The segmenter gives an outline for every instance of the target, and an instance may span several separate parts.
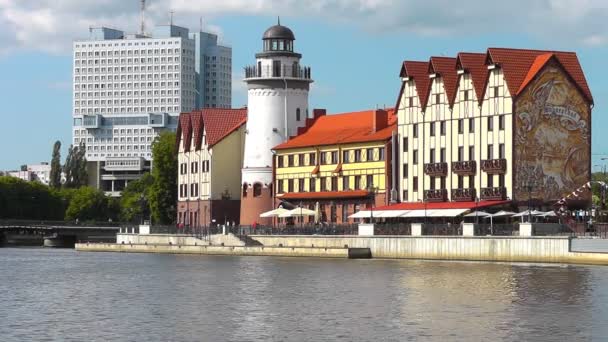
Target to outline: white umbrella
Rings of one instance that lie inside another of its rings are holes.
[[[275,217],[279,217],[280,215],[285,213],[289,211],[289,210],[280,207],[273,210],[260,214],[260,217],[264,218]]]
[[[534,210],[530,212],[530,210],[526,210],[526,211],[518,213],[513,215],[513,217],[522,217],[530,215],[535,216],[537,216],[544,213]]]
[[[312,210],[304,208],[299,207],[292,210],[290,210],[284,213],[279,215],[279,217],[292,217],[311,216],[315,216],[316,212]]]
[[[315,204],[315,210],[314,208],[315,214],[314,220],[315,224],[318,224],[320,220],[320,206],[318,200]]]
[[[546,212],[538,216],[545,217],[555,217],[558,215],[554,212],[556,211],[550,211]]]
[[[464,217],[487,217],[492,215],[488,213],[483,211],[477,211],[464,215]]]
[[[502,210],[496,213],[491,215],[493,217],[506,217],[513,216],[517,213],[513,212],[507,211]]]

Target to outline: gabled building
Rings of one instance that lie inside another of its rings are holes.
[[[319,221],[324,222],[344,223],[353,221],[347,217],[361,210],[388,204],[391,187],[391,168],[392,138],[396,128],[396,119],[393,110],[371,110],[359,112],[331,115],[315,110],[314,121],[301,129],[296,137],[274,147],[274,181],[276,185],[275,207],[284,202],[314,210],[319,209]],[[306,221],[313,221],[311,217]]]
[[[524,206],[531,197],[537,205],[552,203],[590,180],[591,149],[590,144],[591,111],[593,99],[576,54],[569,52],[489,48],[486,53],[459,53],[455,58],[431,57],[429,61],[405,61],[401,68],[402,85],[397,102],[399,149],[398,153],[400,198],[402,202],[472,202],[478,200],[512,201]]]
[[[178,223],[193,227],[209,225],[214,220],[219,224],[230,222],[239,223],[241,170],[243,161],[245,130],[245,126],[247,119],[247,109],[224,109],[209,108],[199,111],[180,114],[177,131],[178,161]]]

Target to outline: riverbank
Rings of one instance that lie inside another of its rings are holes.
[[[212,236],[211,242],[187,236],[157,234],[153,235],[117,234],[117,244],[98,244],[92,243],[75,245],[77,251],[157,253],[224,255],[250,255],[308,257],[351,258],[358,256],[391,259],[418,259],[507,262],[583,264],[608,265],[608,239],[580,239],[568,237],[514,237],[483,236],[473,237],[451,236],[379,236],[279,235],[250,235],[247,244],[234,235]]]

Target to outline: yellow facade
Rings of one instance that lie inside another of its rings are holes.
[[[365,190],[372,186],[378,194],[386,192],[386,163],[387,157],[386,141],[379,141],[375,142],[355,143],[348,144],[288,149],[276,151],[275,160],[275,174],[277,187],[276,191],[278,195],[284,193],[293,193],[331,191]],[[368,184],[368,176],[371,177],[372,184]],[[318,173],[313,173],[318,165]],[[290,181],[293,185],[290,190],[289,186]],[[314,183],[314,189],[311,189],[311,183]],[[357,179],[360,179],[359,184],[355,184]],[[336,172],[339,165],[342,169]],[[335,178],[334,183],[332,187],[332,178]],[[310,163],[313,155],[314,163]],[[324,179],[325,185],[320,184]]]

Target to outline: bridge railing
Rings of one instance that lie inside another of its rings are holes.
[[[33,220],[0,220],[0,227],[25,227],[48,226],[68,226],[91,227],[116,227],[120,226],[125,225],[124,223],[108,221],[67,221]]]

